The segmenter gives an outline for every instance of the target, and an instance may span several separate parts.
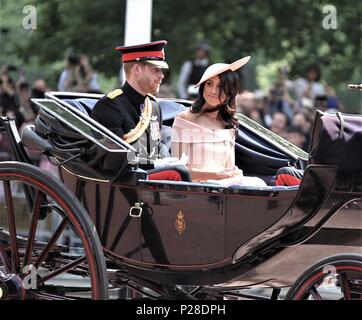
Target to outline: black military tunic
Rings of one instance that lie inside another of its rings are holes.
[[[118,136],[124,139],[124,135],[130,132],[138,124],[144,105],[146,97],[142,95],[135,90],[126,82],[121,89],[117,89],[106,95],[99,100],[93,109],[91,117],[100,123]],[[152,112],[150,122],[147,128],[140,138],[131,144],[138,151],[140,160],[140,167],[147,170],[153,168],[153,161],[159,157],[160,134],[162,122],[160,107],[152,96],[148,96],[152,103]]]

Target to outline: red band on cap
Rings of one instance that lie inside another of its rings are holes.
[[[145,58],[152,57],[165,59],[163,58],[165,57],[164,50],[160,50],[162,51],[152,51],[138,52],[126,53],[122,55],[122,61],[124,62],[136,60],[138,58]]]

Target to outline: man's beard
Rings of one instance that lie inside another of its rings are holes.
[[[159,85],[156,85],[156,83],[152,83],[152,85],[148,79],[142,78],[139,82],[140,87],[143,88],[148,93],[155,95],[159,92],[160,87],[160,83]]]

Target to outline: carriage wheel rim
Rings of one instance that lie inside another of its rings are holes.
[[[98,279],[96,278],[97,272],[96,266],[94,265],[94,261],[90,258],[93,254],[83,230],[80,225],[76,216],[74,216],[71,209],[67,204],[57,193],[42,182],[20,173],[11,172],[11,174],[4,172],[0,174],[0,178],[5,178],[1,181],[11,181],[11,178],[18,178],[20,182],[26,182],[31,185],[37,187],[44,192],[44,190],[56,201],[60,204],[62,209],[71,219],[69,219],[72,223],[76,230],[78,235],[82,241],[83,247],[84,248],[88,263],[88,267],[90,270],[90,276],[92,288],[95,288],[92,291],[92,298],[97,299],[100,295],[100,293],[97,285]]]
[[[307,293],[313,286],[315,282],[322,278],[326,276],[326,272],[320,271],[317,273],[309,279],[299,288],[295,294],[294,299],[294,300],[298,300],[302,299],[303,295]],[[337,271],[341,269],[345,272],[341,272],[341,273],[345,273],[347,271],[353,271],[362,272],[362,267],[360,267],[349,265],[339,265],[335,267]]]

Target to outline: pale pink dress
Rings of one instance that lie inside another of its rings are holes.
[[[230,185],[244,185],[261,187],[266,186],[265,182],[259,178],[243,176],[243,172],[235,164],[235,129],[209,129],[182,118],[176,117],[172,128],[171,143],[171,156],[180,158],[184,152],[188,157],[186,165],[190,172],[193,181],[208,181],[217,182],[227,186]]]
[[[186,165],[190,171],[193,181],[205,181],[211,179],[218,180],[238,176],[243,176],[242,171],[235,164],[235,129],[219,129],[215,130],[206,128],[195,123],[181,118],[176,117],[172,128],[171,143],[171,156],[180,158],[184,152],[189,158]]]

